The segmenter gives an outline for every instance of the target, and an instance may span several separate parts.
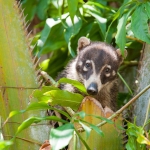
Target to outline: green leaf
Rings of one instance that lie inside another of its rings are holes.
[[[41,33],[41,37],[38,41],[38,44],[37,44],[41,49],[43,47],[51,31],[51,28],[56,25],[60,23],[60,20],[55,20],[52,18],[48,18],[46,21],[44,28]]]
[[[103,134],[102,130],[100,130],[100,128],[86,121],[82,120],[81,121],[87,124],[95,131],[101,136],[104,136],[104,132]]]
[[[64,38],[64,29],[63,25],[62,25],[60,20],[56,19],[56,20],[52,18],[50,18],[46,20],[46,24],[44,29],[41,34],[41,38],[38,40],[38,44],[37,44],[40,49],[40,51],[39,55],[42,54],[48,53],[48,52],[60,49],[61,48],[64,46],[66,46],[66,42]]]
[[[91,129],[92,128],[90,128],[84,124],[80,121],[79,120],[79,124],[81,124],[81,125],[85,131],[86,133],[86,141],[90,135]]]
[[[73,124],[69,123],[66,124],[57,128],[56,129],[52,128],[50,134],[50,142],[52,149],[53,150],[58,150],[63,148],[68,145],[73,135],[74,129],[74,128]]]
[[[119,22],[117,28],[117,33],[115,37],[116,38],[116,42],[120,49],[122,54],[124,55],[124,51],[126,42],[126,27],[125,29],[127,21],[127,20],[130,14],[133,10],[134,8],[135,10],[135,7],[131,7],[133,8],[129,10],[127,14],[126,12],[119,20]]]
[[[88,150],[92,150],[90,148],[82,137],[76,129],[75,130],[75,131],[78,136],[86,148]]]
[[[78,5],[78,0],[67,0],[68,4],[68,8],[72,22],[73,24],[74,22],[74,17],[76,13]]]
[[[112,10],[108,7],[100,3],[89,1],[85,4],[92,5],[94,5],[99,7],[100,8],[105,9],[109,11],[110,11]]]
[[[101,131],[103,130],[101,130],[96,126],[90,123],[88,123],[91,128],[95,131],[101,136],[104,136],[104,133]]]
[[[147,3],[144,3],[147,14],[149,19],[150,19],[150,2],[145,2]]]
[[[25,7],[24,14],[27,15],[26,19],[27,21],[31,21],[34,17],[36,13],[37,5],[38,1],[37,1],[26,0],[22,1],[22,8],[24,9]]]
[[[43,95],[49,96],[51,101],[50,100],[51,105],[59,105],[67,107],[71,107],[72,109],[77,110],[80,104],[83,99],[83,96],[79,94],[75,93],[73,93],[63,90],[53,90],[48,92],[47,92]]]
[[[44,102],[33,102],[35,103],[31,103],[26,109],[26,110],[15,111],[11,111],[9,115],[8,119],[16,115],[24,113],[27,111],[34,110],[48,110],[46,109],[54,110],[60,113],[61,114],[62,114],[67,117],[67,118],[71,120],[70,116],[64,111],[61,110],[53,107]]]
[[[13,142],[11,141],[5,141],[7,140],[3,141],[0,140],[0,150],[4,150],[2,149],[6,150],[7,147],[13,144]]]
[[[50,1],[51,0],[43,0],[39,1],[39,3],[37,7],[37,11],[36,11],[39,18],[42,20],[46,19],[47,15],[47,11],[49,7]]]
[[[42,89],[40,89],[34,90],[33,95],[33,96],[39,100],[39,101],[43,101],[47,102],[49,99],[49,97],[43,94],[45,93],[52,90],[59,90],[59,88],[52,86],[43,86]]]
[[[16,135],[23,130],[27,128],[33,123],[37,123],[44,120],[51,120],[64,123],[66,123],[68,122],[55,116],[48,116],[46,117],[31,117],[27,119],[23,122],[22,123],[18,128],[16,134]]]
[[[62,78],[57,82],[60,83],[68,83],[79,89],[80,91],[87,94],[86,89],[83,84],[78,81],[66,78]]]
[[[121,17],[125,9],[126,6],[127,8],[127,6],[132,4],[136,2],[128,0],[127,0],[125,0],[123,4],[119,9],[114,15],[114,17],[112,21],[109,25],[107,31],[105,35],[105,41],[106,43],[107,36],[110,29],[112,25],[116,20],[118,17],[119,19],[120,15]]]
[[[143,4],[142,4],[138,6],[131,17],[131,28],[135,36],[136,37],[141,40],[150,44],[150,35],[148,29],[149,31],[148,24],[148,18],[147,13],[145,9],[145,5]]]
[[[8,118],[10,118],[14,116],[25,112],[25,110],[20,110],[22,111],[11,111]]]
[[[74,115],[76,116],[76,115],[81,117],[82,119],[86,116],[85,112],[81,111],[82,112],[78,112]]]
[[[92,116],[101,120],[103,120],[107,122],[108,123],[113,124],[114,122],[112,120],[99,116],[86,114],[86,116]]]
[[[150,141],[144,136],[145,135],[139,134],[137,139],[137,143],[138,141],[141,145],[142,144],[150,145]]]
[[[65,39],[68,44],[68,48],[70,53],[72,56],[73,57],[75,57],[75,53],[72,48],[71,45],[71,39],[77,34],[78,34],[82,26],[82,19],[79,17],[75,15],[74,18],[74,25],[71,21],[71,18],[69,17],[68,16],[66,20],[65,18],[65,21],[67,28],[66,28],[64,33]]]
[[[104,40],[104,36],[106,31],[106,25],[107,19],[102,17],[102,16],[97,10],[90,6],[90,8],[88,5],[87,9],[88,7],[87,11],[90,15],[91,13],[91,17],[92,15],[96,20],[99,26],[102,37]]]

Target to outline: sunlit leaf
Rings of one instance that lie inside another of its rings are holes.
[[[12,145],[14,143],[11,141],[5,141],[7,140],[3,141],[0,140],[0,150],[6,150],[8,146]]]
[[[66,78],[62,78],[57,82],[60,83],[68,83],[79,89],[81,91],[87,94],[86,89],[83,84],[78,81]]]
[[[53,90],[48,92],[47,92],[43,95],[49,96],[51,101],[50,100],[51,105],[59,105],[67,107],[71,107],[72,109],[77,110],[80,104],[83,99],[83,96],[79,94],[75,93],[73,93],[63,90]]]
[[[145,135],[139,134],[137,139],[137,143],[138,142],[141,144],[145,144],[150,145],[150,141],[144,136]]]
[[[49,97],[43,94],[45,93],[52,90],[59,90],[59,88],[52,86],[44,86],[40,89],[35,90],[34,89],[33,96],[39,100],[40,101],[48,101],[49,99]]]
[[[47,120],[51,120],[64,123],[66,123],[68,122],[55,116],[48,116],[46,117],[31,117],[22,122],[22,123],[18,128],[16,134],[17,134],[23,130],[29,127],[31,124],[41,122],[39,121]]]
[[[63,148],[68,145],[73,135],[74,129],[74,128],[73,124],[69,123],[66,124],[61,126],[57,128],[56,129],[52,128],[50,134],[50,142],[52,149],[53,150],[58,150]]]
[[[89,1],[88,0],[87,4],[92,5],[98,6],[100,8],[105,9],[109,11],[110,11],[112,10],[108,7],[100,3]]]

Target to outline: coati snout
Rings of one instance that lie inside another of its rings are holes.
[[[87,90],[88,94],[93,95],[94,95],[98,94],[98,88],[97,83],[93,82],[87,87]]]
[[[117,71],[119,67],[123,60],[123,58],[119,49],[116,50],[111,46],[103,42],[93,42],[89,40],[89,39],[85,37],[82,37],[78,40],[77,57],[70,62],[66,68],[59,76],[59,78],[64,77],[65,77],[76,80],[84,84],[85,88],[87,89],[87,93],[95,98],[101,103],[103,107],[107,106],[111,108],[113,110],[115,110],[116,106],[116,98],[118,90],[117,77]],[[59,88],[64,89],[73,92],[80,92],[70,84],[64,84]],[[125,50],[125,55],[126,57],[127,53]]]

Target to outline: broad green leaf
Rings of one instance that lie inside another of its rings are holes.
[[[69,51],[73,58],[74,56],[75,58],[75,53],[73,49],[72,48],[71,44],[71,40],[75,35],[79,33],[80,30],[82,25],[82,21],[81,18],[75,15],[74,18],[74,25],[71,21],[71,18],[69,17],[68,16],[65,20],[65,24],[66,22],[67,28],[65,30],[64,34],[66,42],[68,43],[68,47]]]
[[[138,141],[141,145],[142,144],[150,145],[150,141],[144,136],[145,135],[139,134],[137,139],[137,143]]]
[[[38,44],[37,44],[41,49],[43,47],[51,31],[51,28],[56,25],[60,23],[60,20],[55,20],[52,18],[48,18],[46,21],[45,25],[43,31],[42,29],[41,37],[38,41]]]
[[[131,9],[120,18],[119,21],[117,28],[117,33],[115,37],[116,38],[116,42],[120,49],[122,54],[124,55],[124,51],[126,42],[126,27],[125,29],[127,21],[127,20],[130,14],[133,10],[134,8],[135,10],[135,7],[131,7],[133,8]]]
[[[52,128],[50,134],[50,142],[52,149],[53,150],[59,150],[63,148],[68,145],[73,135],[74,129],[74,128],[73,124],[69,123],[66,124],[61,126],[57,128],[56,129]]]
[[[42,89],[40,89],[34,90],[33,95],[33,96],[39,100],[40,101],[48,101],[49,99],[49,97],[43,94],[45,93],[52,90],[59,90],[59,88],[51,86],[43,86]]]
[[[87,125],[83,124],[80,120],[79,123],[80,125],[81,123],[81,125],[85,131],[86,133],[86,138],[87,140],[90,135],[91,129],[91,127],[90,129]]]
[[[44,102],[34,102],[36,103],[31,103],[27,108],[25,111],[34,110],[45,110],[49,109],[50,110],[54,110],[60,113],[61,114],[62,114],[68,118],[69,120],[70,118],[70,117],[66,112],[51,106]]]
[[[72,22],[73,24],[74,22],[74,17],[76,13],[78,6],[78,0],[67,0],[68,4],[68,8]]]
[[[80,104],[83,99],[83,96],[79,94],[75,93],[73,93],[63,90],[53,90],[48,92],[47,92],[43,95],[49,96],[51,101],[50,100],[51,105],[59,105],[67,107],[71,107],[72,109],[77,110]]]
[[[145,42],[150,44],[150,35],[148,29],[149,31],[148,24],[148,16],[146,11],[145,6],[146,5],[142,4],[138,6],[135,10],[132,16],[131,17],[131,28],[135,36],[136,37],[141,40]]]
[[[62,114],[67,117],[67,118],[71,120],[70,116],[64,111],[61,110],[51,106],[44,102],[33,102],[35,103],[31,103],[25,110],[15,111],[11,111],[9,115],[8,119],[16,115],[24,113],[27,111],[36,110],[49,110],[47,109],[51,110],[54,110],[60,113],[61,114]]]
[[[37,5],[38,1],[37,1],[26,0],[22,1],[22,8],[24,9],[25,7],[24,14],[27,15],[26,20],[27,21],[31,21],[34,17],[36,13]],[[29,7],[26,7],[27,6]]]
[[[129,139],[125,147],[126,147],[127,150],[138,150],[136,148],[136,144],[134,138],[129,137]]]
[[[87,94],[86,89],[83,84],[78,81],[66,78],[62,78],[57,82],[60,83],[68,83],[79,89],[81,91]]]
[[[42,32],[44,33],[40,36],[42,37],[38,40],[38,45],[40,49],[40,51],[39,55],[42,54],[43,54],[53,51],[57,50],[63,47],[64,46],[66,46],[66,42],[64,38],[64,28],[60,21],[61,20],[55,20],[52,18],[46,20],[47,25],[44,26],[46,26],[45,29],[45,34],[43,30]]]
[[[112,25],[116,20],[117,19],[121,16],[122,16],[123,13],[125,9],[126,6],[127,8],[127,6],[132,4],[136,2],[128,0],[125,0],[123,4],[119,9],[114,15],[114,17],[112,21],[109,25],[107,31],[105,35],[105,41],[106,43],[108,33]]]
[[[36,123],[40,122],[44,120],[51,120],[64,123],[66,123],[68,122],[55,116],[48,116],[46,117],[31,117],[22,122],[22,123],[18,128],[16,134],[16,135],[23,130],[29,127],[32,123]]]
[[[98,11],[92,7],[87,5],[86,8],[87,6],[87,11],[90,15],[91,13],[91,17],[92,15],[96,20],[99,26],[102,37],[104,40],[104,36],[106,31],[106,25],[107,19],[102,17],[100,13],[98,12],[100,11]]]
[[[50,1],[52,0],[43,0],[39,1],[39,2],[37,6],[37,10],[36,10],[38,17],[42,20],[46,19],[47,15],[47,11],[49,7]]]
[[[11,141],[5,141],[7,140],[3,141],[0,140],[0,150],[6,150],[7,147],[13,144],[13,142]]]

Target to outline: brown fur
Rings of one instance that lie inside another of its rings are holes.
[[[92,42],[88,39],[84,37],[81,37],[78,42],[78,49],[77,47],[78,54],[76,58],[71,61],[65,69],[58,77],[58,79],[62,77],[70,78],[71,79],[76,80],[84,84],[90,84],[87,82],[93,82],[100,81],[101,83],[98,82],[97,84],[100,84],[101,87],[97,94],[92,96],[93,97],[99,101],[103,107],[107,107],[106,106],[110,108],[114,111],[116,110],[116,101],[118,92],[117,71],[117,70],[123,59],[120,50],[116,51],[113,47],[105,43],[99,42]],[[97,76],[97,80],[92,77],[93,72],[91,71],[94,70],[93,66],[86,72],[84,69],[86,60],[92,60],[91,66],[94,62],[96,73],[94,77]],[[61,84],[60,87],[62,89],[67,90],[71,92],[78,93],[80,93],[76,88],[69,84]],[[107,66],[110,66],[110,76],[108,72],[107,77],[105,71],[107,67]],[[86,73],[86,76],[82,75]],[[82,64],[79,63],[82,62]]]

